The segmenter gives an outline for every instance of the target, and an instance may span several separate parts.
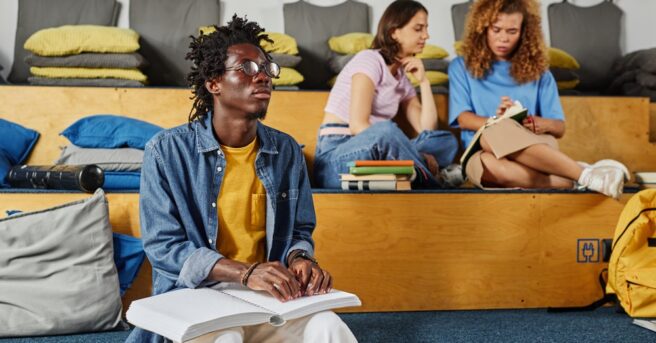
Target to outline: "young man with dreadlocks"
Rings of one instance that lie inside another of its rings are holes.
[[[143,161],[140,200],[141,231],[145,250],[153,268],[153,295],[179,288],[195,288],[222,282],[238,282],[251,289],[266,292],[282,301],[329,292],[332,287],[332,278],[313,258],[313,242],[311,235],[315,225],[315,213],[303,154],[299,145],[289,136],[259,123],[266,113],[271,95],[272,79],[279,76],[279,68],[260,47],[260,40],[270,41],[259,25],[236,16],[228,24],[209,34],[193,38],[187,58],[194,63],[187,80],[193,88],[194,104],[187,124],[160,133],[147,144]],[[194,340],[200,342],[301,342],[347,342],[356,341],[349,329],[335,313],[327,311],[290,321],[280,328],[267,324],[234,328],[210,333]],[[164,338],[137,328],[128,338],[129,342],[162,342]]]

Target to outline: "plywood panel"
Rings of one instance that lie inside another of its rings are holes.
[[[566,116],[566,135],[559,141],[561,150],[576,160],[591,162],[605,158],[616,159],[626,164],[632,171],[653,170],[656,163],[656,145],[649,142],[649,103],[647,98],[607,97],[561,97]]]
[[[620,203],[596,194],[536,194],[524,193],[502,194],[314,194],[318,225],[314,234],[318,258],[323,266],[334,275],[336,287],[357,293],[365,305],[355,311],[399,311],[500,308],[520,308],[585,305],[601,295],[596,276],[606,265],[600,262],[580,263],[577,254],[579,240],[611,238],[619,214],[628,195]],[[139,236],[137,194],[108,194],[111,222],[116,231]],[[0,211],[11,209],[34,210],[84,198],[85,194],[5,194],[0,194]],[[150,295],[150,266],[146,265],[141,271],[133,287],[126,296],[127,301]]]
[[[33,164],[50,164],[59,156],[59,147],[68,143],[58,133],[79,118],[91,114],[121,114],[145,120],[164,127],[170,127],[185,123],[191,108],[190,92],[185,89],[151,88],[94,88],[15,86],[0,86],[0,118],[6,118],[37,130],[43,135],[27,163]],[[576,160],[593,161],[605,158],[617,159],[628,165],[631,170],[652,170],[656,164],[656,146],[650,142],[650,106],[647,98],[613,97],[561,97],[567,120],[567,133],[560,141],[561,149]],[[290,134],[300,143],[304,144],[308,165],[312,166],[317,131],[322,119],[328,92],[278,91],[273,94],[265,123]],[[448,129],[448,97],[442,94],[433,96],[438,109],[439,129]],[[651,105],[651,112],[655,112],[656,105]],[[449,129],[458,136],[458,130]]]
[[[650,132],[650,142],[655,143],[656,141],[656,103],[650,103]]]

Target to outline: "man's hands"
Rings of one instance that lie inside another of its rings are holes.
[[[258,264],[247,278],[246,282],[246,286],[252,290],[265,291],[280,301],[284,302],[295,299],[302,296],[308,296],[329,293],[332,289],[332,276],[326,271],[321,269],[318,264],[305,258],[297,257],[292,257],[289,268],[285,268],[281,262],[270,262]]]
[[[280,301],[283,302],[297,298],[302,295],[301,289],[301,285],[294,275],[279,261],[258,264],[247,280],[246,286],[253,290],[266,291]]]
[[[324,294],[330,292],[332,289],[332,276],[326,271],[321,269],[319,265],[307,259],[297,257],[292,260],[289,268],[290,272],[294,274],[296,278],[300,283],[302,293],[309,296],[319,294]]]

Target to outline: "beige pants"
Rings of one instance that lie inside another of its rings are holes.
[[[267,323],[258,325],[233,328],[209,333],[186,342],[201,343],[230,343],[253,342],[270,342],[274,343],[301,342],[316,343],[323,342],[348,343],[357,341],[350,330],[346,325],[334,312],[329,311],[325,311],[304,317],[287,321],[283,326],[275,327]]]
[[[537,144],[546,144],[558,150],[558,144],[556,140],[553,136],[546,134],[538,135],[527,129],[517,122],[513,120],[503,120],[496,124],[485,129],[482,134],[496,158],[501,159],[508,155],[522,150],[530,146]],[[481,184],[484,167],[481,158],[482,151],[478,151],[469,159],[465,167],[467,179],[479,188],[486,189]]]

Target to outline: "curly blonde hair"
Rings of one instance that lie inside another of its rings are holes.
[[[467,17],[462,48],[465,64],[470,73],[476,78],[484,78],[489,70],[495,57],[487,42],[487,30],[497,19],[499,14],[521,13],[523,17],[520,37],[517,47],[510,60],[511,64],[510,73],[514,80],[520,84],[532,81],[538,80],[548,67],[546,49],[542,32],[539,4],[537,0],[478,0],[471,7]]]

